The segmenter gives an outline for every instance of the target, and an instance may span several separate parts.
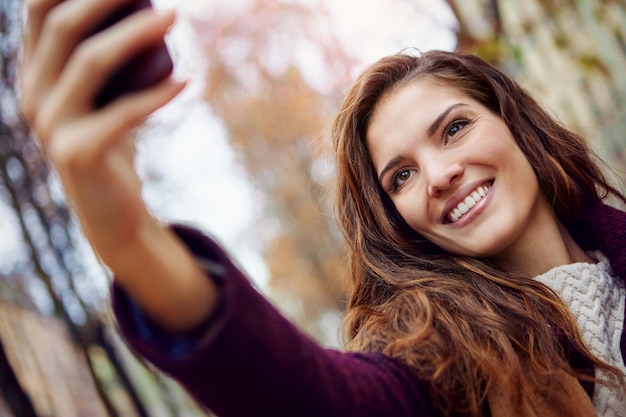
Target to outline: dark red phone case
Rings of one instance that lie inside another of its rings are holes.
[[[100,93],[96,96],[94,104],[97,108],[101,108],[123,94],[153,86],[169,76],[173,70],[173,63],[164,41],[163,41],[141,52],[117,69],[106,82]],[[150,0],[136,0],[118,10],[108,17],[87,36],[90,36],[114,24],[125,17],[144,8],[152,7]]]

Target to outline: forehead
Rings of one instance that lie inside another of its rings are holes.
[[[375,107],[366,132],[366,144],[375,166],[380,158],[397,152],[399,147],[408,143],[412,140],[426,137],[429,126],[441,113],[454,104],[462,103],[476,106],[478,103],[455,88],[437,83],[428,79],[418,78],[400,86],[386,93]]]
[[[396,122],[406,119],[409,112],[412,120],[427,120],[437,116],[444,109],[451,104],[471,100],[469,97],[455,88],[422,78],[418,78],[401,85],[385,93],[375,107],[368,127],[367,136],[378,134],[378,127],[393,126]]]

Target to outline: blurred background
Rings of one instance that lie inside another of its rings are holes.
[[[189,223],[218,238],[276,306],[321,344],[340,348],[340,322],[344,305],[345,252],[332,217],[333,162],[329,147],[329,124],[349,84],[364,67],[380,57],[408,48],[470,51],[493,63],[518,80],[556,117],[589,140],[622,188],[626,172],[626,2],[622,0],[367,0],[178,0],[154,0],[157,8],[177,7],[180,17],[167,41],[176,63],[175,76],[191,80],[189,86],[178,98],[154,115],[138,133],[138,167],[144,180],[144,197],[155,214],[165,221]],[[0,388],[0,416],[116,416],[165,417],[206,415],[167,377],[135,360],[118,339],[107,305],[110,274],[91,252],[65,202],[55,174],[49,170],[16,107],[16,71],[22,28],[22,0],[0,0]]]

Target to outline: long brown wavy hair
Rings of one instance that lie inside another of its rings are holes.
[[[384,58],[367,69],[353,84],[334,122],[332,133],[338,168],[336,204],[339,224],[349,247],[351,276],[345,325],[348,348],[361,351],[377,350],[402,359],[430,384],[434,398],[445,414],[479,416],[483,412],[488,389],[495,384],[521,405],[529,393],[538,391],[555,401],[564,403],[568,398],[551,384],[557,370],[563,370],[580,380],[609,383],[571,368],[567,360],[557,332],[594,366],[605,371],[616,386],[623,390],[624,379],[620,371],[595,358],[583,342],[571,313],[551,290],[536,281],[509,273],[490,261],[452,254],[444,251],[407,226],[378,182],[366,144],[366,134],[373,110],[386,94],[417,78],[454,88],[481,103],[505,122],[536,173],[542,191],[563,224],[580,218],[581,202],[587,199],[599,201],[612,193],[624,202],[624,197],[608,183],[583,139],[559,124],[521,87],[502,72],[475,56],[441,51],[431,51],[417,55],[402,53]]]

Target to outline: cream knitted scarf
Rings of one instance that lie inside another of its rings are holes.
[[[601,252],[589,252],[590,256],[600,262],[595,264],[577,263],[560,266],[534,278],[551,288],[568,307],[575,317],[583,338],[591,352],[600,359],[626,373],[620,347],[620,339],[624,326],[624,312],[626,291],[622,280],[614,276],[607,258]],[[558,386],[572,400],[562,406],[558,407],[538,393],[523,410],[514,409],[509,398],[497,389],[492,390],[487,396],[493,417],[554,417],[558,416],[581,417],[615,417],[626,416],[626,399],[623,393],[614,391],[601,384],[596,384],[592,401],[577,380],[564,372],[558,373]],[[602,374],[597,372],[596,377],[603,378]]]
[[[546,285],[556,292],[575,317],[584,341],[592,353],[601,360],[626,372],[620,346],[620,339],[624,326],[624,313],[625,293],[624,282],[613,274],[607,258],[600,252],[589,252],[590,256],[599,262],[595,264],[585,263],[576,263],[560,266],[536,277],[536,280]],[[626,415],[626,399],[622,392],[617,392],[602,384],[596,384],[592,402],[600,417],[618,417]],[[603,374],[596,371],[596,377],[603,378]]]

